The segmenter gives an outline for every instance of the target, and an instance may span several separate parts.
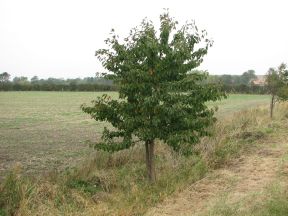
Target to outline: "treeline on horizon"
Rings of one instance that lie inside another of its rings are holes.
[[[249,70],[240,75],[232,75],[228,74],[220,75],[209,75],[207,81],[209,83],[218,83],[221,85],[222,89],[228,93],[236,93],[255,94],[269,94],[269,91],[266,85],[263,84],[259,85],[254,84],[252,81],[258,79],[257,75],[256,75],[254,70]]]
[[[32,77],[30,80],[26,77],[22,76],[20,77],[16,77],[10,80],[10,74],[6,72],[0,74],[0,91],[116,91],[118,90],[117,86],[112,81],[100,76],[80,78],[70,79],[62,79],[56,78],[40,79],[36,76]],[[257,79],[257,77],[254,70],[249,70],[240,75],[231,75],[227,74],[221,75],[209,75],[206,82],[211,83],[217,83],[221,85],[223,90],[229,93],[236,93],[259,94],[267,94],[268,92],[266,86],[252,84],[254,83],[250,81]],[[197,71],[201,73],[203,71]]]
[[[22,77],[15,77],[11,82],[9,78],[4,79],[2,78],[0,73],[0,91],[116,91],[118,86],[115,86],[111,80],[104,79],[103,77],[86,77],[82,79],[80,78],[70,79],[52,78],[44,79],[40,79],[36,76],[32,77],[30,80],[26,77],[20,76]]]

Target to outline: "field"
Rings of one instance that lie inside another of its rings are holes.
[[[287,145],[288,115],[288,103],[277,103],[273,120],[269,116],[269,96],[245,95],[230,95],[228,99],[215,103],[209,103],[208,106],[220,106],[216,115],[220,120],[210,128],[211,136],[203,138],[194,148],[194,153],[188,157],[175,152],[161,141],[156,141],[155,152],[155,165],[157,172],[157,181],[152,185],[147,181],[144,146],[140,144],[130,149],[111,154],[90,149],[87,140],[95,141],[99,139],[105,123],[99,123],[92,120],[80,110],[80,104],[89,102],[102,93],[45,92],[11,92],[0,94],[1,143],[0,148],[1,168],[0,199],[0,215],[46,215],[73,215],[123,215],[127,216],[142,215],[183,215],[214,216],[232,215],[243,216],[251,215],[260,216],[278,216],[287,215],[288,211],[287,205],[288,157]],[[109,93],[113,97],[117,97],[117,93]],[[12,171],[4,175],[8,170]]]
[[[0,92],[0,176],[17,163],[20,163],[26,173],[31,173],[46,172],[52,169],[64,169],[69,166],[73,166],[79,163],[84,158],[94,153],[88,146],[87,141],[95,141],[100,138],[102,129],[106,124],[94,121],[80,110],[80,105],[84,103],[88,103],[104,92]],[[237,111],[261,105],[269,105],[269,96],[251,95],[230,95],[227,99],[210,105],[219,105],[218,116],[227,116]],[[116,92],[108,93],[113,97],[118,97]]]

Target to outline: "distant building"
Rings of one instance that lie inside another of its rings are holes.
[[[264,75],[257,75],[256,79],[251,80],[251,84],[253,85],[260,86],[264,86],[266,82],[266,76]]]

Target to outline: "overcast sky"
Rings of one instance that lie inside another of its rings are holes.
[[[144,17],[151,19],[155,24],[159,24],[159,15],[163,12],[163,8],[169,8],[171,16],[182,23],[193,18],[200,29],[206,29],[210,38],[214,39],[214,44],[200,68],[207,70],[212,74],[240,74],[249,69],[254,69],[257,74],[265,74],[269,67],[277,66],[282,62],[288,62],[288,15],[287,8],[288,4],[286,0],[197,0],[172,0],[143,0],[139,1],[133,0],[105,0],[100,1],[94,0],[0,0],[0,73],[7,72],[13,76],[26,76],[30,78],[35,75],[41,78],[55,77],[60,78],[68,78],[94,76],[96,72],[102,70],[101,66],[94,55],[96,49],[105,48],[104,41],[113,27],[120,36],[126,36],[131,28],[139,24]]]

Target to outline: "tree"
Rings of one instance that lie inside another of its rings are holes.
[[[245,72],[241,75],[241,84],[248,85],[250,84],[251,80],[255,79],[256,78],[255,71],[253,70],[249,70]]]
[[[33,83],[33,84],[38,82],[39,80],[38,76],[33,76],[31,79],[31,83]]]
[[[111,73],[106,76],[119,85],[119,100],[112,100],[107,94],[94,100],[92,106],[82,105],[82,110],[91,115],[96,121],[107,121],[111,123],[114,129],[105,128],[100,142],[95,144],[95,149],[113,152],[132,147],[139,142],[145,144],[147,173],[150,182],[155,182],[154,148],[156,139],[160,140],[172,147],[175,151],[179,151],[184,154],[191,153],[193,145],[203,136],[208,135],[207,127],[215,121],[213,108],[208,108],[206,102],[221,99],[224,95],[215,84],[202,84],[207,77],[207,73],[188,73],[193,69],[199,66],[211,45],[211,41],[208,40],[205,31],[198,32],[197,27],[192,23],[187,23],[177,30],[178,23],[166,13],[160,14],[160,33],[156,32],[152,22],[144,19],[139,27],[132,29],[128,37],[121,42],[113,29],[109,38],[105,41],[109,48],[96,51],[96,55],[104,67]]]
[[[10,78],[10,74],[6,72],[2,72],[4,73],[0,74],[0,82],[8,82]]]
[[[19,77],[14,77],[13,82],[19,84],[25,84],[29,83],[28,78],[23,76]]]
[[[233,82],[232,75],[225,74],[221,76],[221,81],[226,85],[231,85]]]
[[[271,95],[270,112],[270,117],[273,118],[273,112],[275,104],[277,101],[281,101],[288,100],[288,74],[287,65],[283,63],[277,68],[278,69],[272,68],[269,69],[266,78],[266,84],[269,91]]]

